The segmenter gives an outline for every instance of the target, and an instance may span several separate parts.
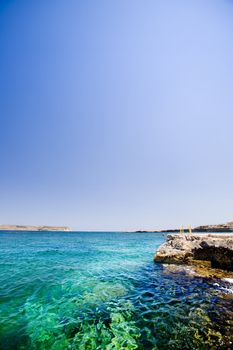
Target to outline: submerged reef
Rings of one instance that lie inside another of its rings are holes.
[[[159,247],[154,258],[154,261],[164,263],[177,264],[198,265],[213,268],[221,269],[229,271],[233,271],[233,234],[199,234],[195,235],[175,234],[167,235],[167,241]]]

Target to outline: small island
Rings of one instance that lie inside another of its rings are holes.
[[[0,225],[0,231],[56,231],[57,232],[61,231],[68,232],[72,230],[69,227],[65,226],[41,226],[23,225]]]

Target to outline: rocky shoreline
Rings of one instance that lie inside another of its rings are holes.
[[[194,235],[178,234],[169,234],[167,238],[166,242],[160,246],[155,255],[154,260],[156,262],[167,264],[184,265],[190,265],[203,269],[211,269],[213,274],[221,272],[223,270],[231,275],[233,271],[233,234],[198,234]]]

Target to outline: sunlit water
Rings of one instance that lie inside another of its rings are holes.
[[[85,233],[19,232],[17,233],[0,233],[0,349],[76,349],[80,350],[143,349],[231,349],[233,328],[232,301],[230,297],[230,283],[198,278],[189,277],[182,273],[178,274],[169,273],[159,264],[153,264],[153,253],[164,240],[163,235],[152,233]]]

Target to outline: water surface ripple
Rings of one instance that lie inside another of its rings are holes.
[[[232,349],[233,317],[230,285],[226,283],[202,278],[192,278],[184,274],[174,274],[164,270],[161,264],[153,264],[153,256],[156,249],[164,240],[163,235],[151,233],[89,233],[23,232],[13,233],[1,232],[0,240],[0,349],[50,349],[54,350],[71,349],[85,350],[160,349]]]

